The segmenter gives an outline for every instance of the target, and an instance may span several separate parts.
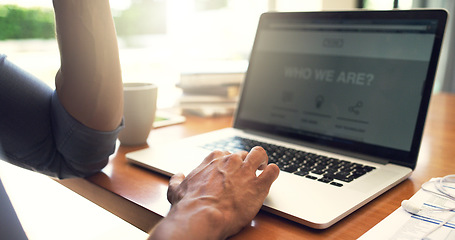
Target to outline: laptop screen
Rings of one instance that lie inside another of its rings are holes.
[[[236,118],[235,127],[258,130],[319,144],[328,147],[333,147],[395,161],[406,161],[411,165],[415,164],[432,87],[443,30],[443,19],[431,18],[431,14],[422,17],[423,13],[432,11],[418,11],[412,16],[407,16],[394,11],[384,12],[364,12],[279,13],[266,13],[261,18]]]

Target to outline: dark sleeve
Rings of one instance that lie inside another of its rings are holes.
[[[45,84],[6,60],[5,55],[0,55],[0,143],[3,150],[2,159],[21,167],[40,172],[51,176],[60,178],[88,176],[100,170],[107,164],[109,155],[114,152],[117,135],[122,126],[111,132],[96,131],[85,126],[69,115],[60,103],[56,92]]]
[[[0,179],[0,238],[4,239],[25,240],[27,239],[26,235],[14,210],[5,190]]]

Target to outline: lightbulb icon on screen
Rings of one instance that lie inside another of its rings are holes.
[[[322,95],[318,95],[315,99],[315,105],[317,109],[320,109],[322,106],[325,100],[323,96]]]

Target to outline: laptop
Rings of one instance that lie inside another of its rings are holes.
[[[179,172],[187,174],[198,165],[213,149],[228,150],[232,152],[258,145],[263,146],[269,154],[269,162],[277,163],[281,171],[263,205],[263,210],[316,229],[327,228],[373,199],[409,177],[415,168],[439,56],[447,15],[444,10],[301,12],[271,12],[261,15],[246,74],[232,127],[215,131],[159,146],[155,146],[126,154],[129,162],[169,176]]]

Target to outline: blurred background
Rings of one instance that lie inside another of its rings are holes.
[[[139,81],[153,82],[159,86],[159,94],[158,107],[164,109],[178,105],[182,95],[182,88],[176,87],[186,73],[245,73],[260,13],[268,11],[310,11],[364,9],[382,10],[441,7],[453,11],[455,1],[449,0],[272,0],[110,0],[118,35],[123,76],[124,82]],[[59,67],[59,54],[54,32],[54,19],[51,0],[1,0],[0,5],[0,53],[6,54],[10,60],[45,81],[49,86],[54,87],[54,77]],[[455,92],[454,73],[453,64],[453,45],[452,19],[448,26],[434,92],[449,91]]]

